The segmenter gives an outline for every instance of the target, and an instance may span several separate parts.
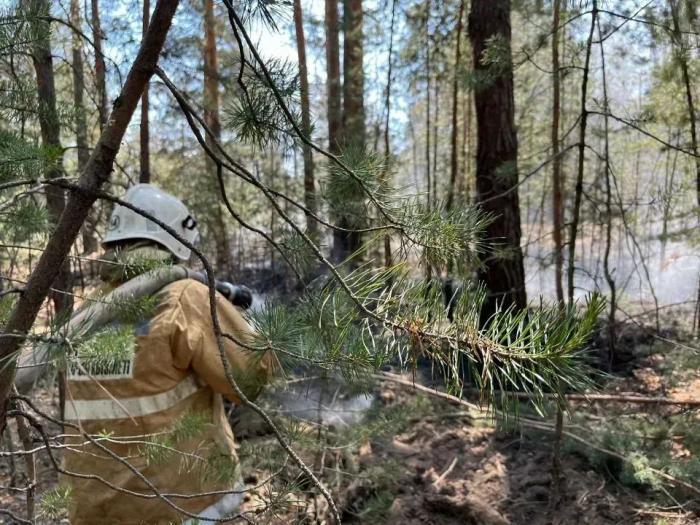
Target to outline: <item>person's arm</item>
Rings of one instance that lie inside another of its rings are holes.
[[[180,296],[176,318],[173,343],[176,360],[179,365],[191,367],[201,379],[216,391],[236,402],[240,402],[225,374],[212,322],[209,303],[209,292],[207,286],[195,281],[189,281]],[[222,342],[236,382],[247,398],[252,399],[258,396],[265,384],[269,382],[279,365],[276,357],[272,352],[252,351],[244,348],[224,336]],[[252,330],[239,311],[221,295],[217,294],[217,313],[222,332],[245,344],[251,340]]]

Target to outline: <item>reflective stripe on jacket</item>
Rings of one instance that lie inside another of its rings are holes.
[[[66,402],[66,419],[76,421],[87,433],[97,436],[101,443],[136,469],[162,493],[170,494],[174,504],[194,514],[217,507],[217,503],[232,500],[221,491],[232,490],[237,480],[237,464],[233,436],[224,411],[222,395],[238,401],[224,373],[210,314],[208,287],[192,279],[183,279],[168,285],[157,293],[158,307],[152,318],[133,324],[134,357],[96,367],[78,362],[69,363]],[[71,524],[107,524],[176,523],[188,518],[159,498],[125,465],[94,445],[85,445],[83,437],[76,435],[65,440],[72,447],[64,454],[64,469],[87,477],[62,476],[62,482],[71,485],[73,489],[69,511]],[[274,372],[277,362],[273,354],[249,352],[224,338],[224,347],[238,384],[247,396],[254,398]],[[241,341],[250,336],[250,328],[237,309],[217,293],[217,311],[222,331]],[[170,433],[187,418],[196,422],[195,432]],[[120,488],[122,492],[109,488],[92,476],[98,476]],[[147,498],[129,495],[124,490],[144,494]],[[207,496],[190,496],[213,492]]]

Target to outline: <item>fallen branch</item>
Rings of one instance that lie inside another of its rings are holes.
[[[565,394],[566,401],[580,402],[579,401],[594,403],[595,402],[611,402],[645,404],[672,405],[691,407],[696,407],[700,406],[700,399],[676,399],[667,397],[653,396],[642,396],[631,394]],[[509,392],[495,391],[496,394],[506,395],[522,399],[528,399],[534,396],[526,392]],[[556,394],[539,394],[550,399],[556,399]]]
[[[458,405],[467,407],[471,411],[486,412],[486,409],[455,396],[419,384],[388,372],[379,372],[375,377],[393,382],[445,400]],[[591,442],[590,438],[581,437],[563,429],[562,434],[599,452],[621,460],[625,462],[632,462],[632,460],[624,455],[597,445]],[[684,489],[692,493],[700,496],[700,488],[670,475],[660,470],[649,467],[651,472],[667,481],[671,484]],[[516,421],[522,426],[550,432],[556,431],[554,425],[545,421],[539,421],[519,416]],[[504,415],[500,411],[492,408],[492,415]]]

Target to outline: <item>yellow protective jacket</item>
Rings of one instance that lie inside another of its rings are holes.
[[[207,286],[192,279],[182,279],[166,286],[157,293],[157,308],[152,318],[141,320],[125,329],[133,331],[134,350],[129,359],[93,366],[80,360],[69,361],[66,402],[66,418],[97,439],[109,452],[89,443],[77,432],[65,441],[69,447],[64,454],[63,467],[73,475],[63,475],[61,482],[72,487],[69,514],[71,524],[124,524],[179,523],[188,518],[154,495],[152,490],[128,465],[135,469],[175,505],[191,513],[210,517],[221,517],[236,509],[241,494],[225,493],[237,487],[238,469],[233,435],[224,410],[222,394],[237,402],[236,396],[225,376],[212,324]],[[248,351],[228,339],[224,339],[225,350],[239,385],[247,396],[255,397],[274,372],[278,362],[273,354]],[[237,309],[217,293],[217,311],[222,331],[241,341],[250,336],[250,328]],[[122,490],[111,489],[96,476]],[[110,452],[122,458],[122,462],[110,456]],[[128,492],[148,496],[139,497]]]

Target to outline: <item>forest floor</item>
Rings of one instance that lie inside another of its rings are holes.
[[[320,427],[311,421],[288,420],[300,453],[332,491],[345,523],[465,525],[623,524],[687,525],[700,523],[699,495],[681,484],[697,485],[700,475],[700,414],[698,410],[675,405],[646,405],[612,402],[571,404],[562,454],[563,487],[559,505],[550,504],[552,451],[551,418],[540,419],[522,403],[519,420],[505,424],[486,413],[456,405],[388,379],[377,382],[373,397],[364,404],[344,406],[359,413],[351,419]],[[647,337],[631,326],[621,337],[627,361],[602,383],[602,391],[608,394],[632,394],[682,399],[700,399],[700,357],[692,348],[663,341],[674,337]],[[298,470],[288,464],[273,482],[252,489],[245,497],[243,509],[254,523],[331,523],[326,501],[298,477]],[[272,435],[243,430],[239,443],[249,488],[278,471],[283,459]],[[0,463],[0,507],[24,516],[25,493],[4,490],[10,483],[10,463],[3,457]],[[38,463],[39,494],[55,486],[57,478],[45,454],[41,454]],[[56,409],[56,395],[40,389],[36,394],[40,406]],[[24,467],[18,457],[15,467],[17,486],[24,486]],[[287,504],[269,506],[278,496]],[[323,404],[331,409],[336,403],[337,389],[333,400]],[[537,426],[521,424],[529,420],[541,422]],[[679,482],[668,481],[655,468]],[[14,523],[1,515],[0,523]],[[326,445],[319,456],[318,443]]]
[[[520,407],[520,420],[503,423],[484,411],[472,410],[393,381],[380,381],[376,387],[374,400],[362,423],[336,427],[323,459],[307,455],[308,464],[323,465],[322,480],[332,489],[345,523],[456,525],[634,524],[677,525],[700,524],[700,492],[693,492],[700,479],[700,407],[609,402],[571,404],[562,451],[563,482],[558,506],[550,503],[553,432],[552,418],[539,418],[524,402]],[[659,337],[633,323],[622,326],[619,343],[621,363],[601,384],[601,394],[655,396],[679,400],[700,400],[700,354],[689,346],[670,343],[678,335],[670,331]],[[321,496],[311,497],[298,491],[293,494],[298,509],[271,521],[275,523],[330,523],[327,505]],[[245,509],[264,508],[264,489],[246,498]],[[270,472],[258,471],[247,480],[253,483]],[[310,428],[309,432],[318,442],[321,434]],[[670,481],[662,475],[669,474],[676,481]],[[684,482],[695,487],[681,487]]]

